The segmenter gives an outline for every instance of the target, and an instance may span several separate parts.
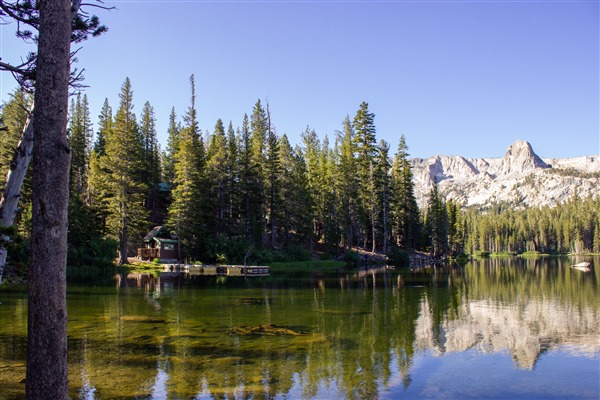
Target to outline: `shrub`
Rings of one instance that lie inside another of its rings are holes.
[[[311,259],[310,251],[303,247],[298,245],[291,245],[286,248],[285,251],[286,258],[285,261],[307,261]]]
[[[488,251],[477,251],[473,253],[473,256],[476,258],[489,258],[490,256],[490,252]]]
[[[469,257],[464,253],[462,253],[456,257],[455,260],[459,265],[464,265],[469,261]]]
[[[387,255],[388,260],[388,264],[399,267],[405,266],[409,266],[410,262],[409,254],[405,251],[396,246],[392,246]]]
[[[355,267],[359,267],[360,265],[361,259],[360,254],[351,250],[347,250],[344,254],[343,260],[348,266]]]

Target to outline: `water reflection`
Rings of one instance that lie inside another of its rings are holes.
[[[567,354],[569,367],[561,375],[559,384],[569,386],[572,396],[598,398],[600,306],[598,267],[585,274],[569,269],[570,261],[557,259],[533,260],[498,259],[470,264],[465,267],[439,267],[405,271],[382,268],[367,270],[275,271],[268,277],[187,277],[176,274],[132,274],[116,277],[116,288],[69,288],[69,349],[71,397],[79,399],[166,398],[381,398],[442,396],[432,388],[449,384],[446,376],[434,377],[431,371],[440,371],[446,360],[452,360],[452,371],[475,379],[479,394],[520,398],[529,397],[510,388],[512,380],[527,380],[527,387],[552,395],[558,379],[539,365],[559,369],[566,359],[544,356]],[[26,310],[22,293],[0,293],[0,399],[21,398],[23,393]],[[478,364],[494,356],[494,376]],[[493,379],[502,381],[504,387],[491,389]],[[514,366],[504,367],[503,358],[507,358]]]
[[[420,306],[420,313],[417,324],[416,348],[420,350],[433,350],[433,354],[440,355],[447,352],[461,352],[471,349],[475,349],[485,354],[508,351],[519,368],[532,370],[542,353],[563,346],[580,355],[592,357],[600,352],[599,331],[600,323],[596,309],[589,307],[578,309],[569,305],[564,305],[555,300],[539,299],[521,299],[513,304],[507,305],[491,300],[463,301],[458,311],[456,319],[443,321],[439,327],[436,326],[428,300],[425,298]],[[442,332],[439,336],[434,334]]]

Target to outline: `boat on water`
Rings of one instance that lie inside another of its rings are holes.
[[[590,263],[585,261],[574,265],[571,265],[571,268],[586,272],[589,271],[590,271]]]

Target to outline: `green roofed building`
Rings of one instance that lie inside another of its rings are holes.
[[[175,237],[163,226],[155,226],[144,238],[144,248],[137,248],[137,257],[143,260],[151,260],[158,259],[164,262],[172,262],[178,260],[179,256],[179,240]]]

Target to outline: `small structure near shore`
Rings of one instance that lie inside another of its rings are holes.
[[[171,235],[165,227],[161,226],[155,226],[144,238],[144,248],[137,248],[137,258],[148,261],[157,259],[163,262],[173,262],[178,260],[179,250],[179,240]]]
[[[206,265],[184,264],[165,264],[165,271],[176,272],[174,271],[184,272],[192,276],[268,276],[270,271],[268,266],[252,266],[230,265]]]

